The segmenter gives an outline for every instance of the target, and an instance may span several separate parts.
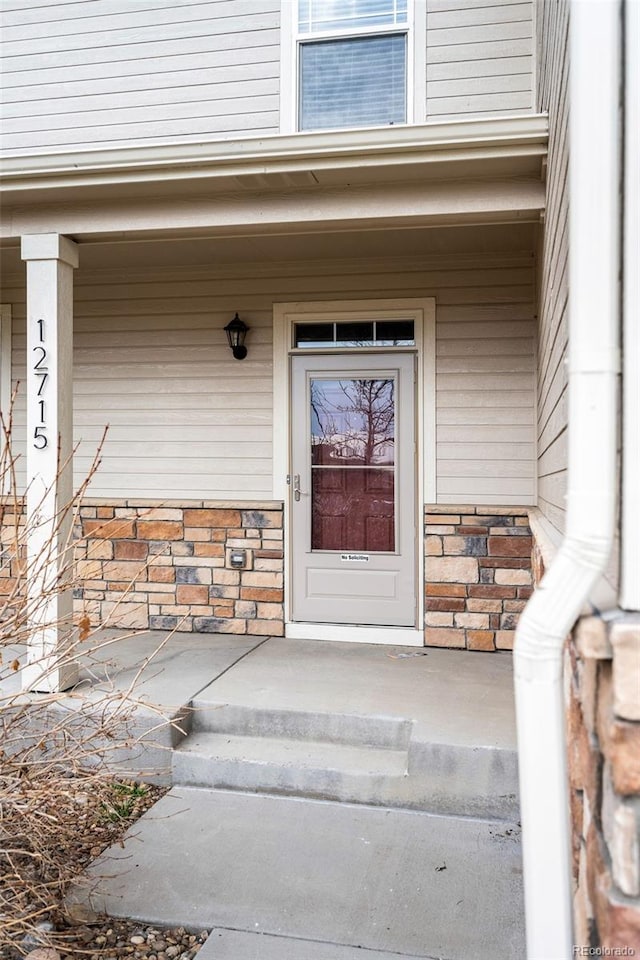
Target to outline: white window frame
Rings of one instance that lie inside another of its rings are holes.
[[[323,32],[300,35],[298,27],[298,0],[281,0],[281,66],[280,89],[280,130],[281,134],[304,133],[323,133],[329,131],[298,131],[299,77],[299,47],[302,40],[309,42],[325,39],[344,39],[380,35],[407,34],[407,63],[406,118],[405,125],[425,122],[426,116],[426,0],[408,0],[407,24],[357,28],[352,30]],[[334,129],[343,130],[350,128],[340,127]]]

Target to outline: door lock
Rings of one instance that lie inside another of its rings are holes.
[[[294,477],[294,481],[293,485],[294,489],[294,501],[299,502],[301,497],[300,484],[300,474],[295,474]]]

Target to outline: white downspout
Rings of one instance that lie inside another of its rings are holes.
[[[552,565],[523,612],[516,635],[514,661],[522,820],[527,952],[528,960],[569,960],[573,955],[569,812],[562,664],[564,643],[608,562],[615,530],[619,311],[619,164],[621,133],[619,114],[620,84],[621,0],[581,1],[570,6],[570,138],[569,371],[568,375],[569,425],[567,516],[566,535]]]

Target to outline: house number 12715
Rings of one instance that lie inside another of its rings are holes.
[[[45,449],[48,445],[48,439],[46,434],[45,403],[44,397],[49,374],[46,363],[47,357],[47,351],[44,345],[45,341],[44,331],[45,325],[44,319],[38,319],[36,323],[38,328],[40,344],[33,347],[33,352],[37,355],[34,361],[33,370],[35,376],[39,381],[36,400],[38,425],[34,428],[33,446],[37,449]]]

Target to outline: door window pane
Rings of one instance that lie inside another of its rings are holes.
[[[299,129],[310,130],[402,123],[406,122],[406,35],[402,34],[302,43],[300,47],[300,108]]]
[[[398,321],[377,321],[376,326],[376,344],[380,346],[411,346],[415,344],[414,324],[414,320]]]
[[[348,379],[332,380],[314,379],[311,383],[310,395],[311,409],[311,462],[315,465],[343,466],[350,465],[383,465],[392,466],[394,462],[394,379]]]
[[[297,322],[294,326],[294,347],[299,348],[332,348],[383,347],[396,346],[403,347],[415,345],[414,321],[410,320],[360,320],[317,323]]]
[[[329,345],[334,346],[334,323],[309,323],[307,324],[296,324],[295,331],[295,347],[313,347]]]
[[[374,339],[374,326],[373,322],[357,322],[340,322],[336,324],[336,346],[344,347],[342,346],[351,347],[364,346],[372,343]]]
[[[395,548],[395,381],[391,378],[318,379],[311,380],[310,392],[311,414],[311,537],[313,550],[392,552]]]
[[[312,550],[384,552],[393,552],[395,548],[394,495],[394,471],[390,469],[362,468],[312,469]]]

